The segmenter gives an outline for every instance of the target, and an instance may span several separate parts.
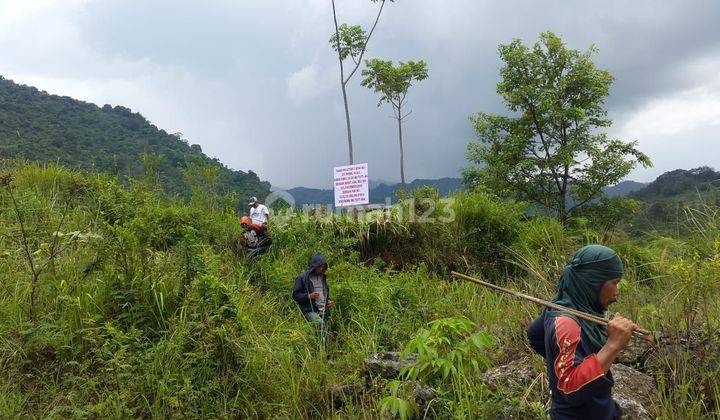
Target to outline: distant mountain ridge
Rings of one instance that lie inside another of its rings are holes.
[[[334,193],[332,189],[323,189],[303,187],[295,187],[284,191],[291,194],[295,200],[295,204],[299,206],[306,204],[334,204]],[[442,197],[446,196],[453,192],[463,188],[462,178],[445,177],[437,179],[417,179],[407,184],[407,189],[412,190],[426,186],[431,186],[438,189]],[[369,184],[370,188],[370,204],[386,204],[386,198],[390,198],[392,203],[395,201],[395,194],[400,188],[400,183],[387,184],[383,181],[375,181],[371,180]],[[618,197],[627,196],[648,186],[650,184],[627,180],[604,189],[605,195],[609,197]]]
[[[707,191],[720,188],[720,173],[712,168],[705,166],[688,170],[680,169],[667,172],[661,175],[656,179],[645,187],[630,194],[630,197],[645,201],[655,201],[663,199],[683,197],[688,198]]]
[[[334,204],[334,191],[331,189],[324,189],[301,187],[297,187],[284,190],[292,195],[297,206],[301,206],[305,204]],[[463,188],[462,181],[460,178],[445,177],[437,179],[417,179],[407,184],[407,189],[412,190],[428,185],[437,188],[441,195],[445,196],[452,192]],[[370,204],[386,204],[386,199],[390,198],[390,202],[395,202],[394,194],[400,189],[401,183],[388,184],[384,181],[369,181]]]
[[[463,188],[462,179],[449,177],[435,179],[417,179],[407,184],[407,190],[413,190],[427,186],[431,186],[437,189],[442,197]],[[397,183],[391,185],[381,184],[370,190],[370,199],[371,203],[384,204],[389,197],[391,202],[394,202],[395,193],[400,190],[401,184]]]
[[[254,172],[233,170],[220,163],[217,159],[206,156],[199,145],[190,145],[178,135],[170,134],[152,124],[141,115],[121,106],[106,105],[102,107],[65,96],[52,95],[29,86],[17,84],[0,76],[0,157],[61,164],[68,166],[132,177],[138,177],[143,171],[142,155],[151,153],[161,157],[153,162],[164,190],[173,193],[186,194],[188,189],[183,179],[182,168],[190,162],[217,167],[220,192],[236,192],[243,201],[252,196],[263,197],[269,195],[270,183],[261,181]]]
[[[618,197],[627,196],[632,193],[640,190],[646,187],[649,184],[630,180],[626,180],[619,183],[615,185],[607,187],[604,190],[605,195],[609,197]]]

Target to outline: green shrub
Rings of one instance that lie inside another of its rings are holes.
[[[455,214],[456,222],[456,228],[459,234],[459,239],[466,253],[482,266],[493,267],[502,266],[508,255],[507,248],[516,241],[520,233],[521,223],[525,215],[526,206],[522,203],[501,200],[488,194],[480,193],[461,193],[451,197],[453,201],[452,208]]]

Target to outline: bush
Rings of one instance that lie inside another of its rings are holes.
[[[593,229],[601,231],[609,231],[617,227],[625,225],[630,225],[642,208],[643,204],[636,200],[630,198],[620,197],[602,197],[598,202],[587,205],[580,208],[580,215],[588,219],[589,224]]]
[[[521,230],[522,221],[525,217],[526,204],[510,201],[503,201],[491,195],[483,193],[461,193],[451,197],[453,201],[452,208],[455,214],[456,222],[455,228],[464,250],[476,263],[488,268],[499,268],[503,267],[508,256],[508,247],[517,240]]]

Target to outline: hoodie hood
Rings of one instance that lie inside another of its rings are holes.
[[[320,253],[316,253],[312,258],[308,267],[309,272],[314,270],[318,267],[323,265],[327,265],[327,263],[325,257]]]

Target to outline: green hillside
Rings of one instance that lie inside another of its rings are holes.
[[[23,159],[39,162],[51,162],[84,169],[120,175],[124,177],[140,177],[143,171],[143,154],[156,155],[161,159],[150,158],[145,166],[158,175],[160,183],[167,192],[186,194],[189,188],[184,179],[182,169],[192,162],[195,167],[212,167],[221,193],[235,192],[242,199],[251,196],[265,196],[269,193],[270,183],[260,181],[256,173],[233,170],[203,154],[199,145],[191,145],[177,136],[156,127],[141,115],[125,107],[105,105],[101,107],[71,98],[52,95],[33,87],[17,84],[0,76],[0,157]]]
[[[688,170],[680,169],[667,172],[661,175],[655,180],[643,188],[633,192],[629,196],[645,201],[650,202],[672,198],[684,200],[696,198],[700,194],[715,190],[720,186],[720,172],[717,172],[712,168],[705,166]]]

